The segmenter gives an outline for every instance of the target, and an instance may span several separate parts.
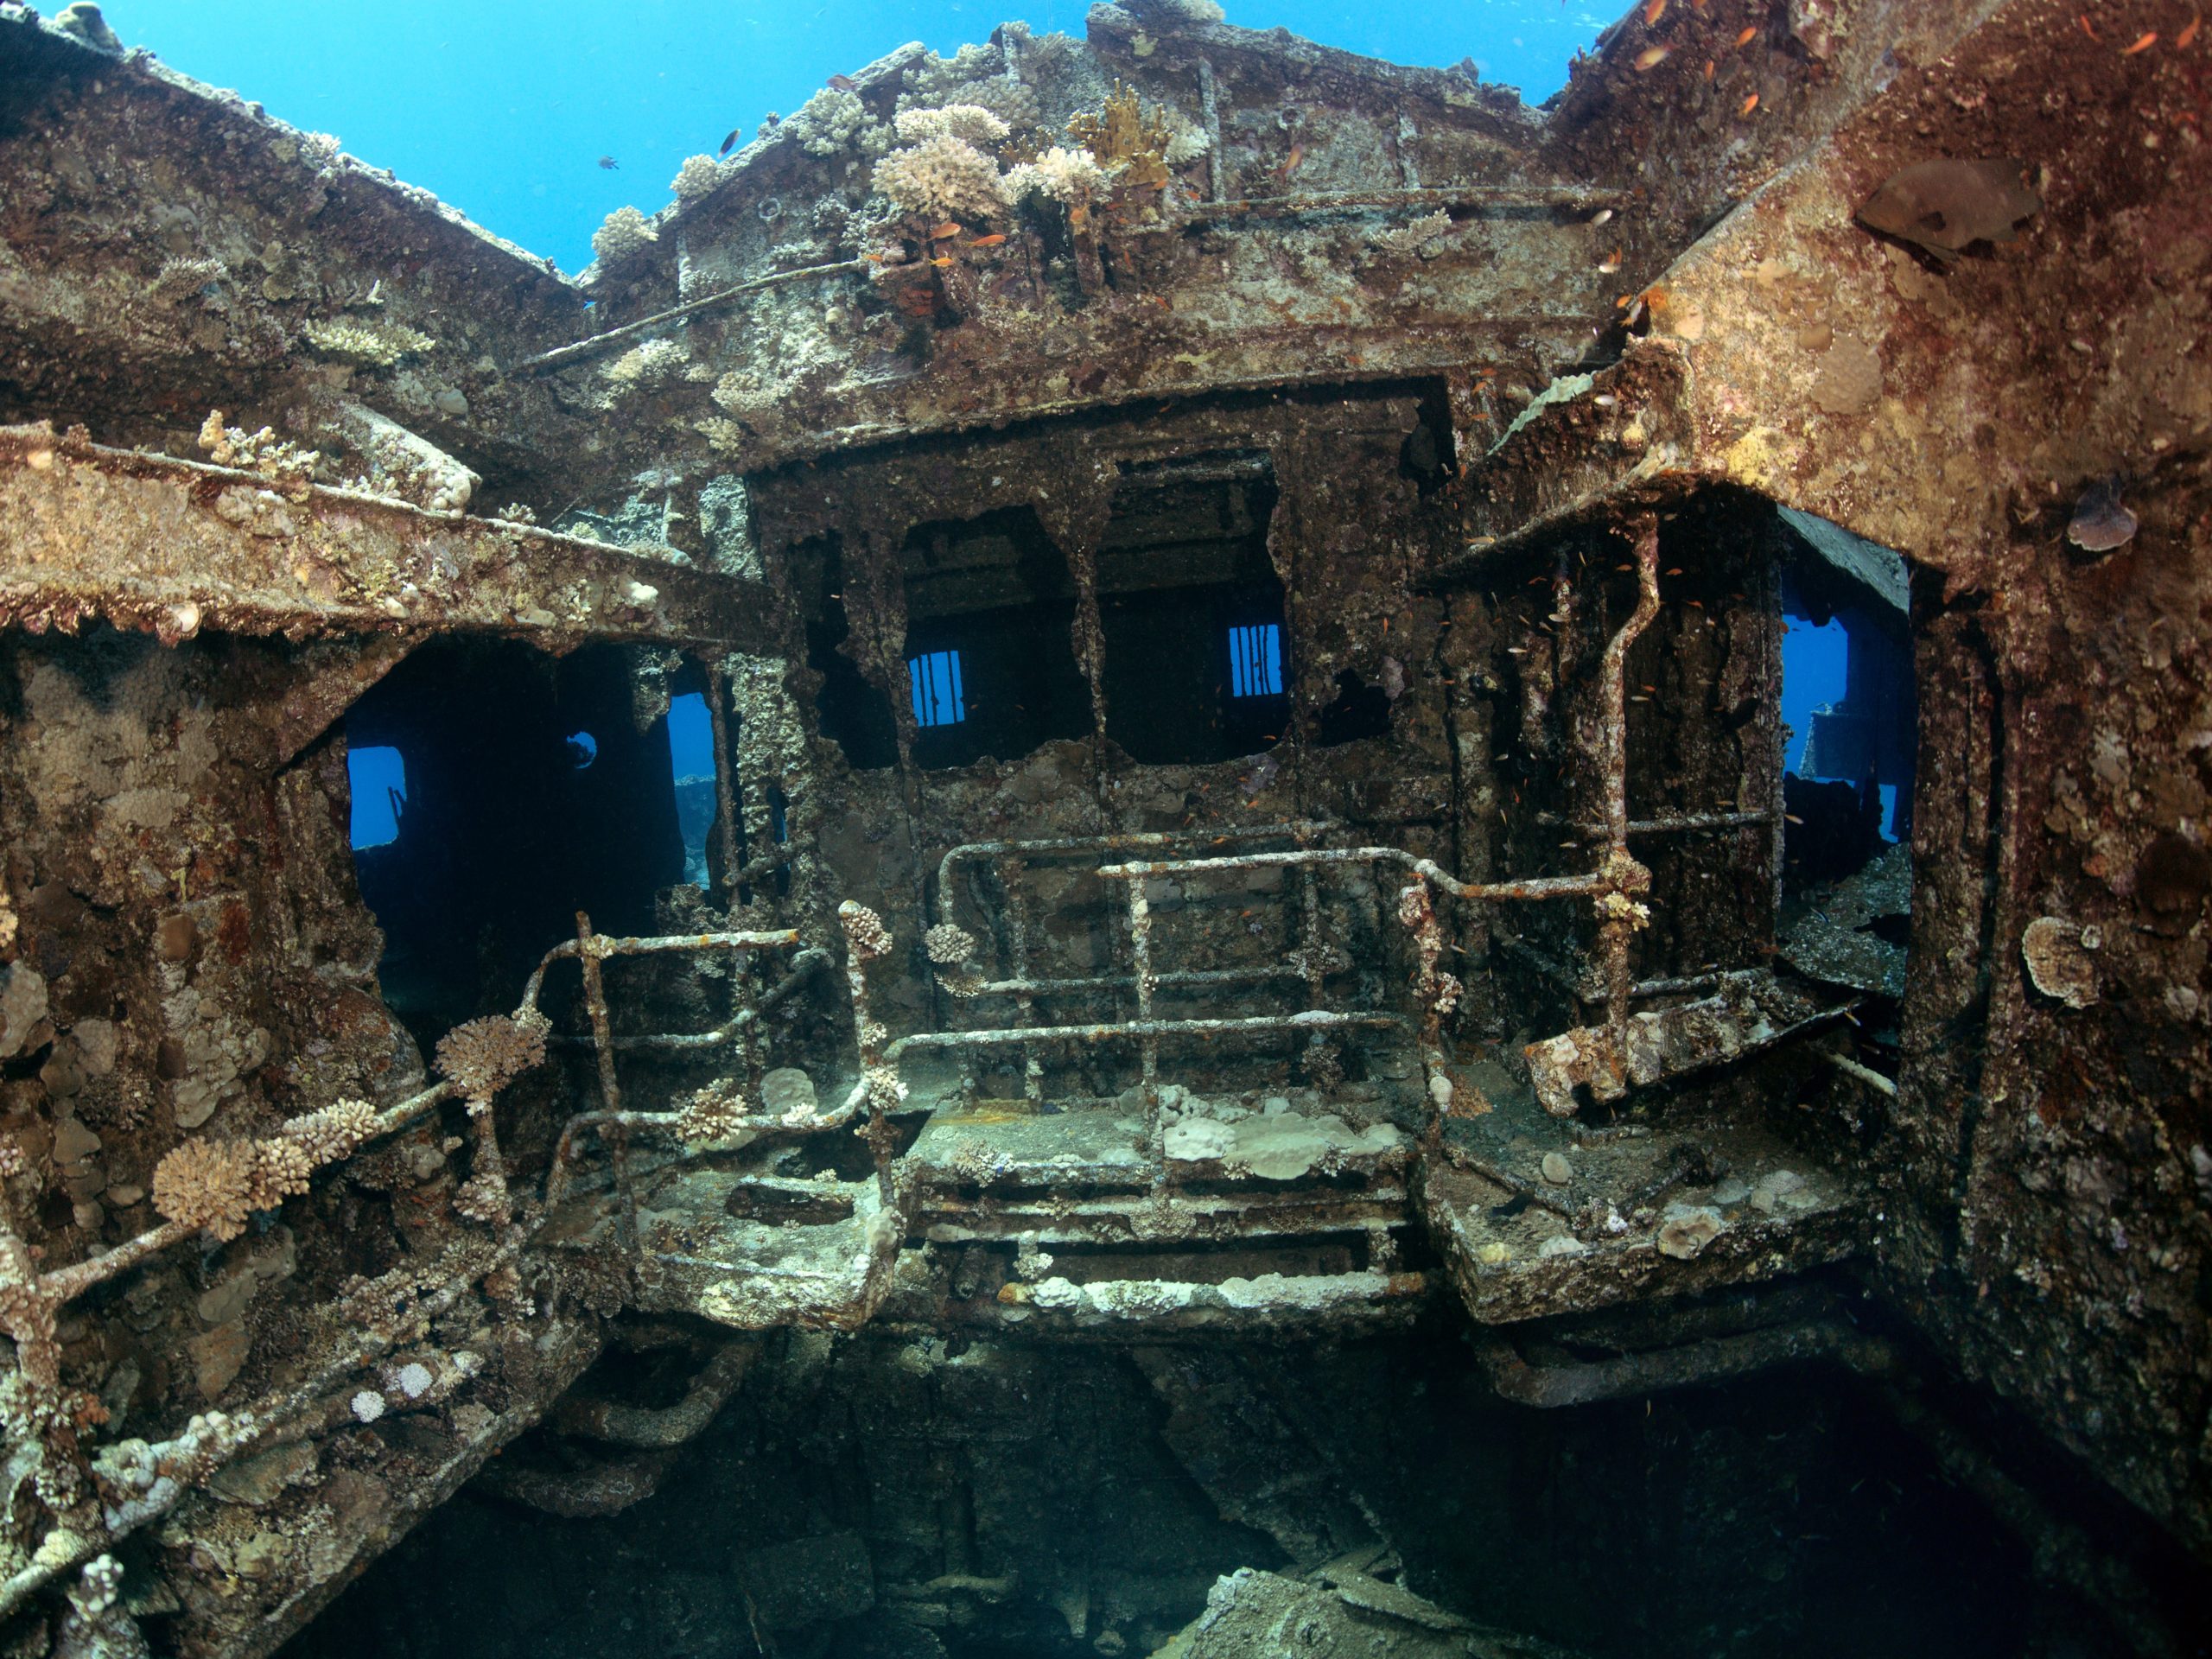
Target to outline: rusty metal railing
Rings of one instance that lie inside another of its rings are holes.
[[[1638,823],[1627,807],[1626,673],[1628,653],[1660,611],[1657,519],[1647,514],[1632,524],[1637,596],[1635,610],[1609,638],[1603,654],[1595,760],[1601,781],[1602,842],[1595,868],[1585,874],[1467,883],[1432,861],[1393,846],[1317,847],[1306,844],[1330,827],[1313,821],[1217,832],[1212,842],[1289,838],[1301,843],[1291,850],[1235,852],[1206,857],[1132,858],[1096,868],[1097,878],[1123,883],[1132,962],[1129,972],[1058,979],[1036,976],[1030,960],[1027,911],[1010,902],[1004,920],[1014,973],[988,981],[962,963],[975,944],[955,920],[955,869],[964,861],[1173,848],[1208,837],[1183,833],[973,843],[951,849],[940,862],[937,928],[931,930],[928,952],[940,969],[939,984],[954,997],[1013,996],[1017,1009],[1011,1026],[916,1033],[883,1046],[879,1058],[893,1070],[906,1054],[1017,1046],[1023,1050],[1026,1093],[1039,1095],[1039,1044],[1136,1041],[1154,1152],[1160,1144],[1159,1056],[1163,1038],[1302,1031],[1317,1039],[1335,1029],[1414,1025],[1412,1015],[1391,1010],[1330,1010],[1320,1006],[1327,969],[1314,878],[1329,867],[1358,864],[1400,868],[1414,878],[1401,893],[1397,918],[1409,931],[1419,963],[1411,985],[1431,1099],[1440,1116],[1453,1086],[1441,1066],[1440,1024],[1460,997],[1459,982],[1440,966],[1445,944],[1433,894],[1475,904],[1588,899],[1597,910],[1596,962],[1610,1052],[1624,1056],[1630,1004],[1641,988],[1630,975],[1630,941],[1649,916],[1639,897],[1649,891],[1652,874],[1629,850],[1631,835],[1723,827],[1716,817]],[[1154,880],[1275,868],[1298,872],[1306,937],[1290,964],[1189,971],[1155,964],[1147,885]],[[1161,1019],[1154,1003],[1161,989],[1226,988],[1290,976],[1306,979],[1308,1007],[1298,1013],[1210,1019]],[[1035,1023],[1036,1000],[1058,993],[1127,988],[1133,992],[1136,1017],[1051,1026]],[[1001,880],[1011,899],[1019,883]]]

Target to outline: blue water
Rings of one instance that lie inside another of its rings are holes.
[[[1811,715],[1845,698],[1849,636],[1841,622],[1834,620],[1817,628],[1803,619],[1788,616],[1783,646],[1783,684],[1780,716],[1790,730],[1784,763],[1786,772],[1801,773],[1809,734]]]
[[[404,759],[397,747],[377,746],[350,749],[348,758],[351,802],[351,843],[356,849],[389,844],[397,839],[407,790]]]
[[[1811,714],[1843,700],[1847,688],[1848,633],[1841,622],[1834,620],[1817,628],[1802,618],[1786,617],[1783,652],[1783,685],[1781,698],[1782,719],[1790,730],[1784,761],[1785,771],[1801,774],[1809,734]],[[1897,785],[1879,785],[1882,835],[1893,841],[1897,838]]]
[[[750,137],[769,110],[789,115],[834,73],[852,72],[911,40],[947,54],[1016,16],[1037,29],[1082,34],[1087,0],[622,0],[621,4],[558,4],[534,0],[111,0],[105,15],[121,36],[192,77],[238,90],[296,126],[338,135],[348,152],[435,194],[488,228],[574,271],[590,262],[589,236],[611,210],[627,202],[652,213],[670,200],[669,181],[686,156],[715,150],[734,126]],[[1487,79],[1514,85],[1534,104],[1564,85],[1567,61],[1623,10],[1626,0],[1458,0],[1443,7],[1409,0],[1228,0],[1228,22],[1260,29],[1279,26],[1329,45],[1408,64],[1448,66],[1471,56]]]
[[[702,694],[690,692],[672,698],[666,723],[674,777],[678,780],[695,778],[713,779],[715,773],[711,716]]]

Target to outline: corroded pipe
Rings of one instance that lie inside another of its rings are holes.
[[[938,873],[938,911],[941,922],[954,921],[952,873],[959,861],[1011,855],[1022,858],[1062,853],[1109,853],[1204,842],[1214,845],[1243,840],[1294,838],[1325,831],[1331,826],[1321,821],[1300,821],[1243,828],[1232,827],[1201,831],[1128,832],[1093,836],[970,842],[951,848],[941,857]]]
[[[1627,794],[1626,668],[1630,649],[1659,613],[1657,519],[1648,512],[1636,521],[1635,558],[1638,581],[1638,602],[1633,613],[1608,641],[1602,660],[1601,682],[1605,699],[1600,731],[1600,753],[1608,842],[1605,869],[1611,890],[1600,898],[1601,918],[1598,944],[1606,995],[1607,1026],[1616,1064],[1624,1065],[1630,1002],[1633,993],[1630,955],[1633,934],[1644,920],[1644,912],[1629,895],[1649,889],[1650,874],[1630,855]]]

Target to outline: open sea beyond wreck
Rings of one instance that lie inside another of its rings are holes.
[[[281,120],[339,137],[347,151],[439,196],[489,229],[573,272],[590,263],[589,234],[614,207],[631,203],[650,213],[670,197],[669,182],[685,157],[715,151],[734,130],[747,142],[772,111],[787,116],[829,81],[914,40],[947,54],[1009,19],[1081,36],[1088,0],[796,0],[787,3],[730,3],[728,0],[644,0],[618,6],[553,5],[543,0],[122,0],[104,11],[120,38],[201,81],[242,89]],[[1282,27],[1319,42],[1402,63],[1448,67],[1471,59],[1484,81],[1516,86],[1535,105],[1565,85],[1567,64],[1613,17],[1597,0],[1457,0],[1441,6],[1404,0],[1231,0],[1226,20],[1249,28]]]

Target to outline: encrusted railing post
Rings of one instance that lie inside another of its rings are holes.
[[[1599,918],[1598,949],[1605,992],[1607,1028],[1614,1066],[1625,1067],[1628,1014],[1633,987],[1629,955],[1633,934],[1648,921],[1648,912],[1634,895],[1649,891],[1651,872],[1630,854],[1627,791],[1626,667],[1630,649],[1659,613],[1657,520],[1646,513],[1635,522],[1635,556],[1639,591],[1637,609],[1608,641],[1603,658],[1602,683],[1605,700],[1600,728],[1600,756],[1607,847],[1602,871],[1608,887],[1596,899]]]
[[[610,1116],[605,1138],[615,1177],[620,1205],[619,1243],[637,1270],[641,1270],[638,1246],[634,1183],[627,1156],[627,1132],[620,1122],[621,1099],[616,1072],[615,1049],[601,967],[603,949],[586,912],[576,911],[578,957],[588,1013],[590,1020],[602,1095],[602,1109]]]
[[[853,1008],[862,1084],[869,1106],[868,1139],[877,1167],[880,1189],[887,1205],[895,1198],[892,1172],[894,1133],[887,1119],[906,1093],[886,1053],[888,1030],[871,1014],[866,964],[889,955],[893,948],[892,937],[875,912],[849,899],[840,905],[838,917],[848,943],[846,969]]]

